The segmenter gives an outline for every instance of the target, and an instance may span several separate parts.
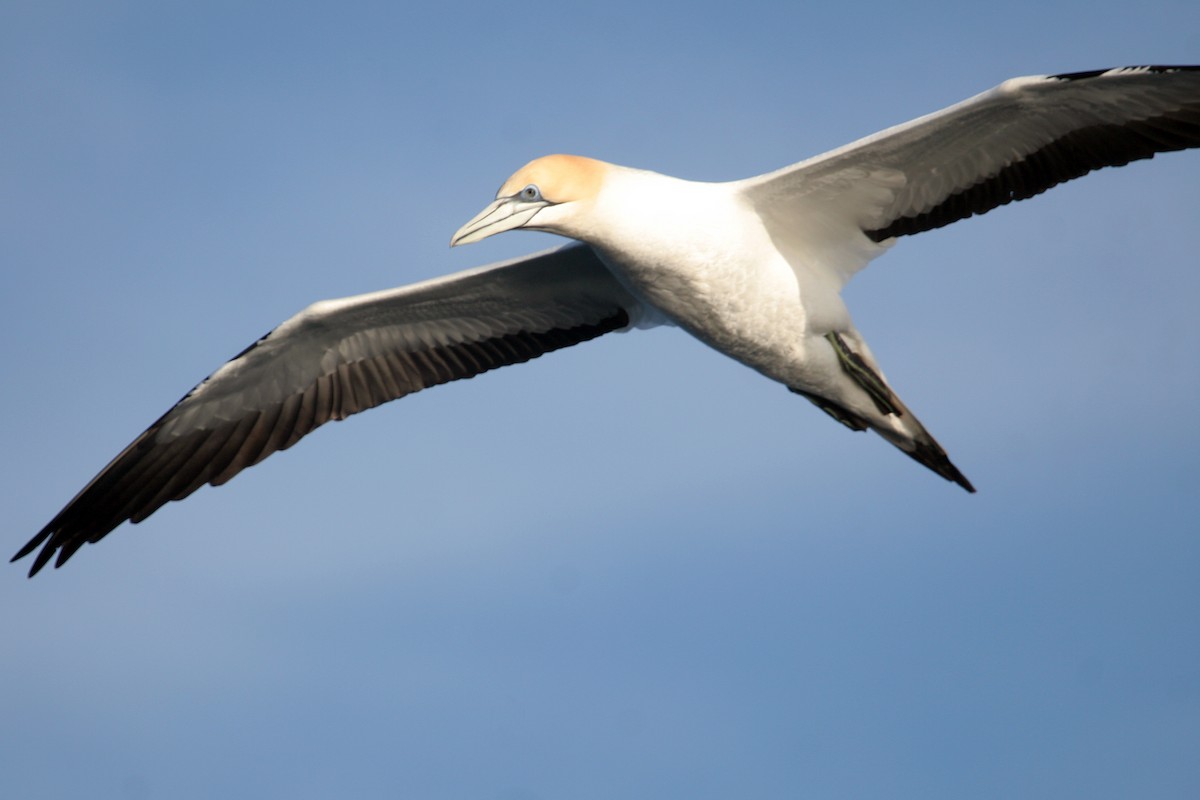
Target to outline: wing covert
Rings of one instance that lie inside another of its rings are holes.
[[[182,499],[206,483],[220,485],[275,452],[287,448],[318,427],[423,389],[523,361],[641,322],[640,307],[585,244],[572,246],[396,289],[314,304],[268,333],[198,385],[111,461],[79,494],[13,557],[14,562],[41,547],[28,573],[33,576],[56,555],[55,566],[62,566],[84,543],[97,542],[124,521],[139,522],[169,501]]]
[[[826,258],[830,269],[842,283],[882,250],[870,248],[897,237],[930,230],[1040,193],[1056,185],[1107,166],[1119,166],[1160,153],[1200,146],[1200,67],[1152,66],[1012,79],[991,90],[937,112],[891,128],[800,163],[743,182],[743,192],[763,214],[772,236],[786,243],[790,226],[836,233],[836,242],[815,256]],[[806,227],[807,218],[822,220]]]

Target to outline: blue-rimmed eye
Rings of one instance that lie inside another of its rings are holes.
[[[536,185],[530,184],[523,188],[519,193],[520,200],[529,201],[537,201],[543,199],[540,190]]]

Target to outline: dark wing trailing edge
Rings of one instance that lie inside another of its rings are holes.
[[[1001,165],[991,162],[986,173],[930,202],[911,204],[882,227],[864,232],[874,241],[931,230],[1012,202],[1035,196],[1059,184],[1104,167],[1120,166],[1161,153],[1200,146],[1200,67],[1147,67],[1134,71],[1118,70],[1053,76],[1038,83],[1018,84],[1007,93],[1004,85],[995,91],[1001,96],[992,113],[996,118],[981,128],[979,147],[993,151]],[[1012,126],[1020,122],[1025,114],[1031,125],[1005,161],[1002,146]],[[1038,121],[1043,125],[1036,135],[1032,129]],[[1034,110],[1046,116],[1039,121]]]
[[[218,486],[276,451],[286,449],[319,426],[429,387],[518,363],[637,323],[640,308],[587,247],[576,245],[389,291],[316,303],[269,333],[201,383],[129,445],[11,559],[15,561],[40,548],[28,574],[32,577],[53,558],[60,567],[84,544],[98,541],[126,520],[138,523],[169,501],[182,499],[206,483]]]
[[[1160,153],[1200,146],[1200,66],[1152,66],[1012,79],[991,90],[937,112],[894,127],[816,157],[748,181],[746,191],[760,200],[759,206],[778,209],[768,221],[773,234],[785,239],[810,217],[822,221],[822,209],[844,205],[858,215],[858,227],[873,243],[930,230],[1038,193],[1102,167],[1119,166]],[[837,267],[843,281],[869,261],[869,255]]]

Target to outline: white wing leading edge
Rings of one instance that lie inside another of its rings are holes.
[[[1150,66],[1013,79],[970,99],[794,165],[741,182],[742,193],[754,205],[783,252],[797,255],[806,268],[822,270],[840,287],[896,237],[922,232],[1032,196],[1098,168],[1121,165],[1159,153],[1200,146],[1200,68]]]
[[[316,303],[276,328],[200,383],[105,467],[64,509],[14,556],[14,561],[41,547],[31,567],[31,577],[57,554],[56,566],[62,566],[84,543],[97,542],[125,520],[140,522],[168,501],[182,499],[206,483],[219,485],[275,452],[288,448],[317,427],[429,387],[520,362],[642,322],[641,306],[620,286],[587,245],[572,246],[392,290]]]

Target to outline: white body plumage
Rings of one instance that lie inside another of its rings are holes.
[[[575,156],[548,156],[529,163],[504,182],[494,201],[456,233],[451,244],[465,244],[517,227],[549,231],[579,240],[572,246],[389,291],[316,304],[280,326],[199,385],[123,451],[17,553],[18,559],[41,547],[29,573],[34,574],[53,558],[59,566],[84,544],[97,541],[126,520],[140,521],[170,500],[182,499],[205,483],[219,484],[274,452],[289,447],[316,427],[424,388],[526,360],[613,331],[668,322],[802,395],[850,429],[875,430],[914,459],[969,491],[974,489],[888,384],[839,296],[846,281],[900,237],[927,231],[1037,193],[1097,169],[1200,145],[1200,67],[1137,67],[1010,80],[973,98],[771,173],[730,183],[697,183]]]

